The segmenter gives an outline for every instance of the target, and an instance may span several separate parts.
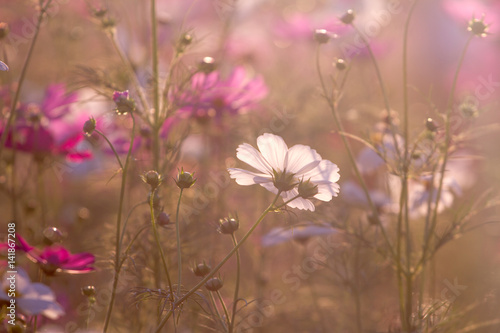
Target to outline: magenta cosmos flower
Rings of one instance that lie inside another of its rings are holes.
[[[251,109],[257,106],[260,101],[267,95],[268,91],[263,79],[259,76],[254,78],[249,78],[243,67],[236,67],[227,79],[223,79],[219,71],[214,71],[210,73],[198,73],[192,76],[190,87],[184,90],[174,93],[174,103],[178,106],[180,115],[187,115],[195,118],[199,120],[205,120],[210,118],[214,118],[219,122],[223,114],[227,114],[234,115],[246,112]]]
[[[19,243],[18,249],[25,251],[29,259],[38,264],[46,274],[51,275],[57,273],[80,274],[86,273],[96,270],[93,266],[95,262],[95,256],[89,253],[85,253],[71,254],[65,247],[58,245],[50,246],[46,247],[42,250],[33,247],[26,242],[20,235],[17,236]]]
[[[82,125],[88,116],[76,116],[71,114],[71,104],[77,101],[77,94],[67,94],[63,85],[53,85],[48,87],[44,100],[39,104],[34,103],[28,104],[21,104],[17,111],[19,115],[7,136],[6,146],[12,149],[32,154],[36,159],[42,159],[47,156],[62,156],[71,161],[77,162],[91,157],[90,151],[81,151],[76,148],[83,138],[81,131]],[[0,124],[0,136],[3,131],[3,124]]]
[[[275,194],[280,193],[283,199],[289,207],[314,211],[316,206],[307,198],[315,198],[327,202],[338,195],[340,186],[336,183],[340,177],[337,165],[327,160],[323,160],[316,150],[304,145],[295,145],[289,149],[281,137],[267,133],[257,138],[258,150],[246,143],[239,146],[237,150],[237,158],[259,171],[257,172],[236,168],[228,169],[231,177],[240,185],[249,186],[257,183]]]

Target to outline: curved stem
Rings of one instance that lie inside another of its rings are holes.
[[[233,300],[232,312],[231,319],[229,323],[229,333],[232,333],[233,331],[235,321],[235,317],[237,310],[237,305],[239,297],[240,275],[241,268],[240,255],[239,250],[237,250],[236,253],[237,266],[236,277],[236,282]],[[238,244],[237,240],[233,232],[231,235],[233,242],[235,248]]]
[[[27,72],[33,53],[34,48],[38,38],[43,18],[52,0],[48,0],[45,6],[41,6],[39,16],[38,14],[37,24],[35,29],[35,33],[31,42],[26,59],[23,65],[19,79],[17,87],[16,92],[12,101],[9,117],[6,125],[3,130],[2,134],[0,138],[0,162],[2,159],[2,155],[4,148],[10,129],[15,121],[16,115],[16,106],[19,100],[22,87],[26,77]]]
[[[384,226],[380,222],[379,216],[377,208],[373,202],[370,195],[366,184],[357,165],[354,155],[351,148],[344,131],[343,126],[337,111],[336,102],[335,97],[329,98],[327,93],[327,89],[322,76],[321,72],[321,68],[319,60],[320,49],[320,45],[318,45],[316,55],[316,67],[319,78],[322,88],[324,96],[331,110],[334,120],[339,131],[345,148],[346,148],[350,162],[355,172],[357,178],[362,188],[368,203],[371,209],[374,216],[377,220],[383,236],[385,241],[387,244],[392,256],[395,257],[395,254],[386,232]]]
[[[103,137],[108,144],[112,150],[122,170],[124,168],[119,156],[113,145],[107,137],[100,131],[96,129],[94,131],[98,134]]]
[[[230,323],[231,318],[228,311],[225,303],[223,299],[219,290],[217,290],[216,293],[221,304],[226,317],[226,320],[228,324],[228,327],[231,326],[231,321]]]
[[[180,229],[178,217],[179,217],[179,211],[183,192],[183,188],[181,188],[178,201],[176,212],[176,217],[175,221],[176,229],[177,249],[178,261],[178,277],[177,294],[180,295],[181,288],[182,274],[182,259],[181,246]]]
[[[281,192],[278,192],[275,197],[273,201],[264,211],[258,219],[247,232],[240,241],[222,260],[218,265],[213,268],[211,272],[206,275],[200,282],[193,287],[185,294],[173,303],[172,309],[167,313],[165,318],[161,321],[160,325],[156,328],[155,332],[159,333],[163,327],[166,323],[168,319],[172,314],[173,310],[181,304],[189,297],[193,294],[211,278],[229,259],[245,242],[250,236],[262,221],[268,213],[272,211],[274,206],[276,202],[280,196]]]
[[[121,266],[120,264],[121,238],[121,228],[122,212],[123,208],[126,184],[127,174],[134,141],[135,135],[135,125],[136,127],[135,119],[133,113],[130,113],[132,118],[133,127],[132,128],[131,139],[125,163],[122,174],[122,178],[118,211],[116,233],[115,261],[115,274],[113,284],[111,297],[107,312],[103,329],[104,333],[106,332],[109,324],[113,308],[114,302],[116,295],[116,290],[118,283]]]

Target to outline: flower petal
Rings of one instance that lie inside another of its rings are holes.
[[[330,183],[326,184],[318,184],[318,192],[314,197],[314,198],[327,202],[331,200],[333,196],[334,197],[338,196],[339,190],[340,190],[340,186],[336,183]]]
[[[231,178],[235,179],[236,183],[240,185],[247,186],[249,185],[260,184],[272,181],[271,176],[266,175],[252,172],[247,170],[235,168],[230,168],[228,169]]]
[[[279,136],[268,133],[265,133],[257,138],[257,143],[258,147],[264,158],[270,165],[273,169],[283,171],[285,158],[288,148],[286,144],[283,139]]]
[[[339,169],[337,165],[327,160],[322,160],[317,167],[308,172],[304,174],[304,179],[308,179],[310,178],[313,183],[318,183],[333,182],[337,182],[340,178]]]
[[[258,170],[264,173],[272,174],[272,169],[268,162],[265,160],[260,152],[252,146],[246,143],[240,145],[237,149],[237,158]]]
[[[314,205],[310,200],[299,197],[287,203],[287,207],[288,206],[292,208],[296,208],[302,210],[306,210],[315,211],[315,207]],[[297,189],[293,189],[293,190],[285,192],[284,191],[281,195],[282,197],[285,202],[292,199],[298,195],[298,191]]]
[[[299,174],[305,173],[311,170],[317,166],[321,160],[321,156],[313,149],[308,146],[298,144],[290,148],[287,153],[285,158],[286,168],[287,171],[292,173]]]

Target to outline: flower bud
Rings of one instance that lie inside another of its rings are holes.
[[[161,226],[162,227],[166,227],[171,223],[170,218],[168,214],[164,212],[161,212],[157,217],[157,224]]]
[[[83,287],[81,289],[82,294],[87,297],[94,297],[95,295],[95,287],[91,285]]]
[[[209,73],[215,70],[216,66],[214,58],[210,57],[204,57],[200,63],[199,65],[199,69],[200,71],[205,73]]]
[[[96,120],[92,117],[84,123],[83,127],[83,131],[86,136],[91,136],[96,128]]]
[[[330,39],[330,36],[326,29],[316,29],[314,33],[314,38],[319,44],[323,44],[327,43]]]
[[[180,40],[181,45],[186,46],[190,45],[191,44],[193,39],[192,35],[188,34],[183,34],[183,35]]]
[[[339,70],[341,70],[341,71],[346,69],[347,67],[346,62],[345,64],[345,60],[341,59],[337,59],[335,63],[335,67]]]
[[[223,285],[223,283],[221,279],[217,277],[214,277],[210,279],[205,283],[205,288],[206,286],[207,290],[214,292],[217,291],[221,289]]]
[[[196,182],[196,179],[192,176],[194,176],[194,173],[192,174],[188,172],[184,172],[182,168],[181,168],[175,181],[177,185],[180,189],[184,189],[189,188]]]
[[[0,40],[4,38],[9,34],[10,30],[8,24],[4,22],[0,22]]]
[[[432,118],[427,118],[425,125],[428,131],[432,132],[436,132],[438,127],[437,126]]]
[[[156,189],[161,183],[163,179],[161,175],[157,172],[153,170],[151,170],[140,176],[143,181],[149,185],[150,185],[152,190]]]
[[[204,262],[197,265],[193,268],[193,272],[196,276],[201,277],[205,277],[212,269],[211,267]]]
[[[55,227],[48,227],[44,229],[42,233],[44,237],[44,243],[45,243],[50,246],[51,245],[55,243],[61,243],[64,237],[62,231]]]
[[[351,24],[354,21],[355,17],[355,12],[351,9],[350,9],[340,18],[341,22],[347,25]]]
[[[115,102],[116,106],[116,107],[115,111],[120,115],[124,115],[130,112],[136,111],[135,110],[135,101],[129,97],[129,93],[127,89],[126,91],[121,92],[116,90],[113,94],[113,101]]]
[[[309,178],[309,180],[305,181],[300,181],[298,188],[298,192],[301,197],[305,199],[313,197],[317,194],[318,194],[318,185],[311,183]]]
[[[100,8],[96,8],[92,9],[92,15],[97,18],[103,18],[107,13],[107,8],[101,7]]]
[[[234,218],[225,218],[219,220],[219,224],[218,231],[222,234],[232,234],[239,229],[239,220],[238,220]]]
[[[484,16],[480,19],[473,18],[470,22],[469,20],[469,22],[467,30],[471,32],[475,35],[481,37],[486,37],[488,33],[488,30],[489,26],[482,20],[484,20]]]

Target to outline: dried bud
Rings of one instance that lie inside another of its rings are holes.
[[[88,286],[82,287],[81,290],[82,294],[87,297],[94,297],[95,295],[95,287],[90,285]]]
[[[96,128],[96,120],[92,117],[84,123],[83,127],[83,131],[86,136],[91,136]]]
[[[197,265],[193,268],[193,272],[196,276],[201,277],[205,277],[212,269],[211,267],[204,262]]]
[[[484,14],[483,17],[480,19],[473,18],[470,22],[469,20],[468,28],[467,30],[471,32],[475,35],[481,37],[486,37],[488,34],[488,30],[489,26],[484,22]]]
[[[341,70],[341,71],[346,69],[347,67],[346,62],[345,64],[345,60],[341,59],[337,59],[335,63],[335,67],[339,70]]]
[[[210,279],[205,283],[205,288],[206,286],[207,290],[214,292],[217,291],[221,289],[223,285],[223,283],[221,279],[217,277],[214,277]]]
[[[194,173],[192,174],[188,172],[184,172],[182,168],[181,168],[175,181],[177,185],[180,189],[184,189],[189,188],[195,184],[196,180],[193,176],[194,176]]]
[[[425,125],[428,131],[432,132],[436,132],[438,127],[437,126],[432,118],[427,118]]]
[[[218,231],[223,234],[232,234],[239,229],[239,220],[234,218],[225,218],[219,220],[219,224]]]
[[[301,197],[305,199],[313,197],[317,194],[318,194],[318,185],[311,183],[309,178],[309,180],[305,181],[300,181],[298,188],[298,192]]]
[[[354,21],[355,17],[355,13],[353,10],[349,9],[340,19],[343,23],[348,25],[352,23]]]
[[[316,29],[314,33],[314,40],[320,44],[324,44],[328,42],[330,40],[330,36],[326,29]]]
[[[135,110],[135,101],[129,97],[129,93],[127,89],[126,91],[121,92],[116,90],[113,94],[113,101],[115,102],[116,106],[116,107],[115,111],[120,115],[124,115],[130,112],[136,111]]]
[[[147,172],[140,176],[142,180],[146,183],[150,185],[152,190],[156,189],[161,183],[163,179],[161,175],[157,172],[153,170],[151,170]]]
[[[51,245],[62,242],[63,238],[64,238],[63,234],[58,228],[54,227],[47,227],[42,231],[44,238],[44,243],[50,246]]]
[[[169,226],[170,222],[170,218],[168,214],[164,212],[161,212],[157,217],[157,224],[161,226],[161,227],[165,227]]]
[[[199,69],[200,71],[205,73],[209,73],[215,70],[216,66],[214,58],[210,57],[204,57],[200,63],[199,65]]]
[[[4,38],[9,34],[10,30],[8,24],[4,22],[0,22],[0,40]]]

